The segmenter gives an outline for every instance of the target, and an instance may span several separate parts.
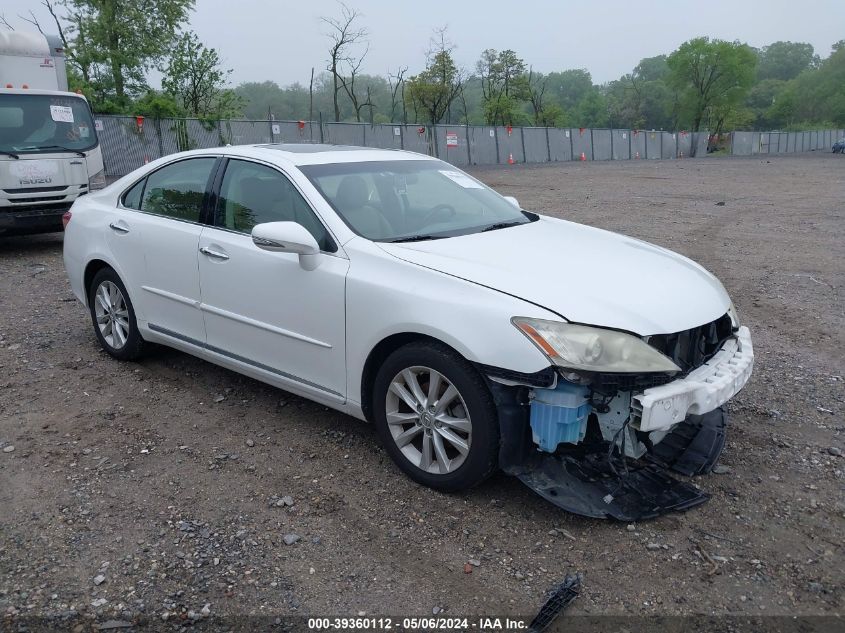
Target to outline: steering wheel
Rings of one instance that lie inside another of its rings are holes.
[[[453,218],[456,214],[456,210],[450,205],[442,203],[441,204],[435,205],[426,215],[423,219],[421,225],[425,226],[429,224],[438,217],[438,215],[444,212],[448,212],[447,218]]]

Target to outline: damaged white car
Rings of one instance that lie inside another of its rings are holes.
[[[609,232],[529,212],[448,163],[413,153],[320,145],[259,145],[193,151],[165,157],[76,202],[66,217],[65,262],[73,292],[88,307],[96,336],[106,351],[120,359],[137,359],[148,342],[168,345],[374,423],[389,454],[405,473],[420,483],[448,492],[476,485],[500,467],[561,508],[587,515],[632,520],[690,507],[707,499],[706,493],[668,474],[672,470],[687,475],[707,473],[717,461],[725,440],[726,416],[721,406],[748,381],[754,360],[751,340],[721,283],[700,265],[660,247]]]

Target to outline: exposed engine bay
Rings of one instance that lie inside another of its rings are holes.
[[[499,410],[501,438],[500,466],[546,499],[564,509],[587,516],[632,521],[690,508],[707,500],[709,495],[690,483],[673,478],[670,471],[687,477],[709,473],[719,458],[725,443],[727,416],[722,406],[746,384],[753,367],[753,349],[747,327],[733,329],[728,314],[714,322],[681,333],[651,337],[645,340],[683,369],[681,373],[604,374],[553,368],[528,376],[485,367]]]

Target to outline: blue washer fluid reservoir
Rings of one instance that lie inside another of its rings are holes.
[[[533,440],[541,450],[551,453],[555,451],[561,442],[577,444],[582,441],[586,432],[587,422],[591,407],[589,400],[589,390],[585,387],[559,379],[555,389],[534,389],[531,394],[530,418]]]

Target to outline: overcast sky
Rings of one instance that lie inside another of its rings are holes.
[[[545,72],[573,68],[588,68],[597,84],[612,80],[631,70],[641,58],[671,52],[683,41],[701,35],[741,41],[757,47],[781,40],[810,42],[822,57],[829,55],[831,44],[845,36],[845,0],[595,0],[591,2],[522,0],[432,0],[409,2],[398,0],[348,0],[347,4],[362,13],[361,24],[369,30],[370,51],[362,71],[383,75],[401,65],[409,65],[411,74],[423,68],[425,51],[433,28],[448,26],[458,64],[471,71],[483,48],[512,49],[537,70]],[[325,68],[327,53],[326,27],[319,17],[340,15],[336,0],[198,0],[190,24],[206,45],[217,49],[232,72],[233,83],[272,80],[282,85],[297,81],[307,84],[312,65],[318,72]],[[17,28],[30,28],[16,16],[32,10],[48,25],[49,19],[39,0],[2,0],[0,10]]]

